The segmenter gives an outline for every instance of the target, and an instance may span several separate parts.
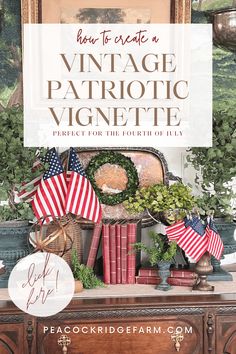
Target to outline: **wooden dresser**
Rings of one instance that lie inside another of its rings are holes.
[[[118,298],[92,299],[74,299],[64,311],[52,317],[44,318],[35,318],[23,313],[15,307],[11,301],[0,301],[0,354],[54,354],[58,353],[79,354],[173,354],[178,352],[182,354],[236,354],[236,294],[206,295],[201,295]]]

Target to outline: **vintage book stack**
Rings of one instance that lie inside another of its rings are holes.
[[[191,287],[196,283],[197,279],[197,274],[193,271],[189,269],[176,269],[172,268],[170,271],[170,275],[168,278],[168,282],[170,285],[179,286],[189,286]],[[156,285],[160,283],[160,277],[158,273],[158,269],[150,267],[141,267],[138,272],[138,276],[136,276],[136,284],[145,284]]]
[[[136,260],[136,255],[134,251],[132,251],[132,244],[136,242],[140,238],[138,237],[139,231],[139,224],[138,220],[133,220],[129,221],[105,221],[102,226],[102,244],[103,262],[103,266],[104,284],[135,284]]]

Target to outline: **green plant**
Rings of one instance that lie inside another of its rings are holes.
[[[232,205],[232,201],[235,196],[232,187],[232,182],[236,174],[236,131],[234,122],[235,116],[228,110],[225,109],[220,111],[215,111],[213,118],[213,146],[209,148],[191,148],[188,160],[194,167],[197,171],[195,181],[202,193],[202,194],[197,201],[201,213],[206,213],[213,210],[216,217],[224,217],[231,221],[234,216],[235,210]]]
[[[23,182],[27,183],[43,172],[39,169],[32,173],[32,167],[36,157],[36,148],[24,148],[23,143],[23,117],[22,108],[18,107],[14,107],[0,112],[0,201],[8,201],[8,205],[0,205],[0,221],[3,221],[15,219],[29,219],[34,218],[29,204],[25,203],[15,204],[15,194],[21,187]]]
[[[136,191],[135,195],[124,202],[125,208],[131,213],[141,213],[147,209],[151,212],[155,214],[165,214],[166,221],[170,223],[176,220],[181,219],[186,215],[186,212],[191,212],[195,204],[195,199],[191,193],[190,188],[186,186],[181,183],[176,183],[169,186],[162,184],[158,184],[151,186],[142,188]]]
[[[78,258],[77,252],[74,248],[72,251],[71,262],[73,275],[76,280],[80,280],[82,282],[83,286],[85,289],[89,289],[97,287],[104,287],[104,283],[99,279],[98,279],[94,273],[92,268],[87,267],[86,265],[82,264],[79,263]]]
[[[168,243],[168,240],[166,236],[162,234],[158,233],[154,231],[149,231],[149,236],[152,242],[153,246],[151,247],[146,246],[144,243],[140,242],[133,244],[133,248],[137,251],[142,251],[146,253],[148,255],[150,264],[153,266],[157,264],[158,262],[163,261],[172,261],[174,256],[176,255],[177,249],[177,243],[173,242]]]
[[[188,156],[188,160],[197,169],[196,182],[202,194],[198,200],[198,205],[202,214],[213,211],[216,217],[223,217],[231,222],[234,217],[235,209],[232,205],[233,198],[235,198],[232,188],[232,180],[236,174],[236,135],[235,124],[236,108],[235,101],[236,89],[234,53],[213,46],[213,146],[209,148],[204,148],[197,147],[190,150],[191,154]],[[236,6],[236,2],[231,0],[215,0],[213,1],[200,1],[192,4],[192,8],[203,15],[203,11],[230,7]],[[200,19],[193,10],[192,15],[194,22],[202,22],[201,17]]]

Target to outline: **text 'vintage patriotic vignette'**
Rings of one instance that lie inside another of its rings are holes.
[[[212,44],[211,27],[207,25],[154,25],[150,24],[140,25],[111,25],[97,24],[31,25],[24,25],[24,90],[25,146],[77,146],[87,146],[89,137],[91,146],[125,146],[130,145],[147,146],[210,146],[212,137],[211,114],[211,56]]]

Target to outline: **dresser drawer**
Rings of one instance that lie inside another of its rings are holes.
[[[218,334],[216,342],[216,352],[219,353],[236,354],[236,315],[228,316],[222,316],[218,315],[217,317],[216,315],[216,333]]]
[[[25,353],[24,348],[24,341],[21,339],[24,338],[24,325],[22,324],[13,324],[7,323],[5,324],[0,324],[0,353],[3,354],[20,354]],[[1,320],[1,315],[0,317],[0,322]]]
[[[54,321],[46,321],[38,323],[38,354],[63,353],[63,346],[65,353],[72,354],[158,354],[171,354],[177,353],[179,348],[181,354],[203,354],[203,318],[199,315],[191,316],[158,318],[154,320],[127,319],[123,319],[99,322],[97,321],[79,323],[68,321],[59,324]]]

